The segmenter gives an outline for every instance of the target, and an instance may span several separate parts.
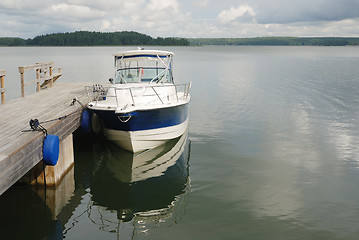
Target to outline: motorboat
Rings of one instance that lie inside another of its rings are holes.
[[[110,78],[110,85],[104,86],[97,84],[87,89],[92,98],[87,107],[96,115],[103,126],[104,133],[108,139],[115,142],[124,149],[135,153],[154,148],[163,144],[167,141],[172,139],[179,138],[186,130],[188,126],[188,107],[190,100],[190,96],[189,91],[192,83],[180,84],[175,84],[173,76],[173,61],[174,53],[167,51],[138,49],[138,50],[127,51],[114,54],[115,69],[116,71],[114,79]]]

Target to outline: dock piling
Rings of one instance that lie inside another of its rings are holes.
[[[0,84],[1,99],[1,103],[3,104],[7,103],[5,101],[5,83],[4,79],[6,74],[6,71],[2,70],[0,70],[0,78],[1,86]]]

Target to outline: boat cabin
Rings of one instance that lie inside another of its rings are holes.
[[[174,53],[166,51],[144,50],[136,50],[134,51],[128,51],[120,53],[114,55],[115,61],[116,74],[114,84],[140,83],[173,83],[172,64],[172,60]]]

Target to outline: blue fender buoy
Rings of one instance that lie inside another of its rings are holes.
[[[57,163],[59,155],[59,137],[55,135],[47,135],[44,140],[43,147],[43,158],[44,162],[46,165],[55,166]]]
[[[91,131],[91,114],[89,110],[85,110],[82,112],[81,121],[81,127],[82,131],[84,131],[86,133],[90,133]]]

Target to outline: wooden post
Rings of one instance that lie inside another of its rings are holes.
[[[24,77],[24,73],[22,73],[24,72],[20,73],[21,83],[21,94],[23,98],[25,95],[25,86]]]
[[[25,95],[25,86],[29,84],[34,84],[35,82],[37,83],[36,90],[38,93],[41,89],[42,88],[46,88],[47,85],[51,85],[49,86],[52,87],[54,83],[62,74],[60,73],[54,75],[53,72],[53,67],[54,63],[51,61],[52,62],[44,63],[36,63],[35,65],[31,65],[19,67],[19,71],[21,78],[21,93],[23,98]],[[26,81],[25,83],[24,75],[25,71],[29,71],[27,70],[35,70],[36,72],[36,79],[31,81]],[[42,79],[45,82],[41,83]],[[40,72],[42,68],[44,71]],[[49,71],[49,75],[48,73],[47,71]]]
[[[5,104],[5,87],[4,78],[6,74],[6,72],[2,70],[3,71],[0,71],[1,87],[1,103],[4,104]]]
[[[51,65],[49,68],[49,74],[51,78],[50,83],[50,87],[54,86],[53,85],[53,80],[52,76],[53,68]]]
[[[40,69],[36,69],[36,73],[37,85],[36,91],[39,92],[40,90],[40,79],[39,81],[40,75]]]

